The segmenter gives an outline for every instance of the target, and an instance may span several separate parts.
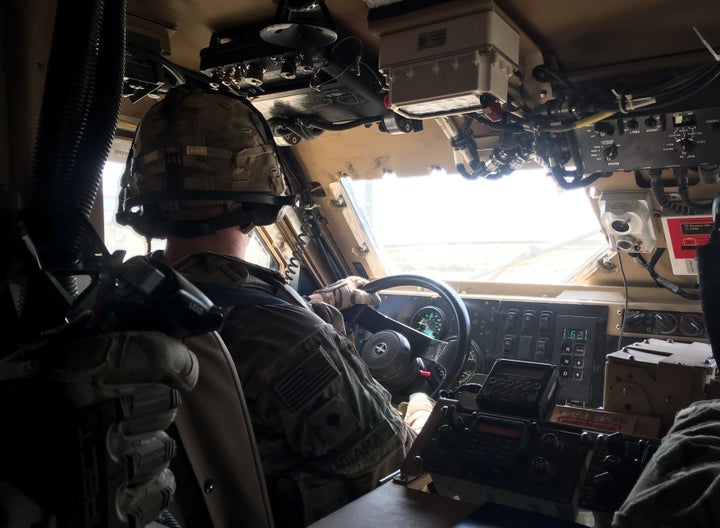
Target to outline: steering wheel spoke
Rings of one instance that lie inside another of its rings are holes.
[[[364,343],[359,352],[375,377],[394,394],[406,394],[418,385],[423,365],[432,366],[430,376],[425,378],[424,389],[432,397],[436,397],[440,391],[453,385],[459,377],[470,346],[469,319],[466,307],[456,292],[444,283],[417,275],[397,275],[370,281],[363,287],[366,291],[375,292],[400,286],[417,286],[436,292],[449,303],[455,316],[457,338],[450,342],[435,339],[409,326],[387,316],[368,306],[355,306],[343,311],[346,322],[358,325],[374,335]],[[438,380],[435,366],[441,367],[445,374],[442,380]]]

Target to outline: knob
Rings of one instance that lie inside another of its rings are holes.
[[[678,323],[677,318],[673,314],[660,312],[655,314],[655,327],[660,334],[671,334],[677,329]]]
[[[621,457],[625,454],[626,447],[623,433],[616,432],[609,435],[604,436],[604,445],[607,447],[608,453]]]
[[[531,466],[530,475],[532,479],[539,480],[547,480],[551,478],[554,474],[554,468],[546,458],[542,457],[537,457],[531,461]]]
[[[453,427],[447,424],[442,424],[438,429],[438,440],[440,447],[447,449],[454,447],[456,442],[456,436]]]
[[[595,123],[594,127],[595,131],[597,131],[600,136],[609,136],[613,135],[614,131],[614,127],[611,123],[604,121],[599,121],[601,122]]]
[[[617,158],[618,154],[618,148],[616,144],[613,144],[604,148],[602,152],[603,154],[603,159],[606,161],[611,161]]]
[[[701,315],[697,314],[685,314],[681,316],[679,326],[682,334],[688,337],[702,336],[705,332],[705,326]]]
[[[646,314],[640,311],[627,311],[624,320],[624,330],[632,332],[644,332],[648,326],[646,319]]]
[[[622,459],[615,455],[608,455],[604,457],[604,458],[601,464],[602,469],[609,472],[614,473],[622,467],[623,463]]]
[[[544,455],[552,457],[557,456],[561,454],[563,450],[563,445],[558,437],[555,433],[546,433],[542,435],[540,442],[541,444],[541,451]]]
[[[408,475],[412,477],[417,476],[423,473],[426,468],[425,463],[422,457],[417,455],[407,459],[404,464],[403,471]]]
[[[680,145],[681,153],[683,155],[687,155],[694,149],[696,145],[694,141],[689,138],[685,138],[679,141]]]

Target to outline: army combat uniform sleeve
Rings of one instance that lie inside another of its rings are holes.
[[[414,436],[399,414],[391,405],[389,393],[372,377],[349,340],[330,325],[305,308],[292,305],[273,306],[237,307],[228,316],[222,335],[235,361],[253,419],[266,472],[280,470],[287,453],[273,465],[272,440],[285,445],[307,465],[321,475],[345,477],[354,481],[359,492],[370,491],[376,484],[378,479],[398,468],[402,462]]]
[[[695,403],[678,413],[673,425],[664,438],[658,450],[649,462],[625,502],[614,515],[613,528],[685,528],[720,527],[720,400],[709,400]]]

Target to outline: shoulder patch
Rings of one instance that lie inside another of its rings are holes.
[[[340,375],[338,371],[321,350],[318,350],[294,370],[282,379],[273,388],[288,406],[294,411],[298,411],[315,395],[323,389],[327,383]]]

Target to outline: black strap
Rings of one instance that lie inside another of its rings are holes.
[[[255,306],[286,305],[291,304],[286,301],[268,292],[257,288],[218,284],[216,283],[203,283],[195,282],[194,284],[215,304],[219,306]]]

